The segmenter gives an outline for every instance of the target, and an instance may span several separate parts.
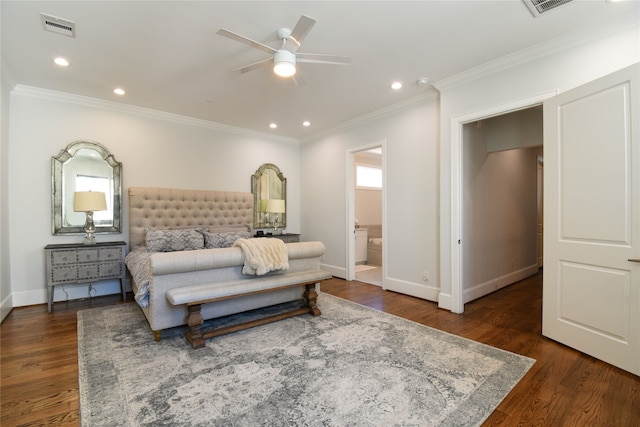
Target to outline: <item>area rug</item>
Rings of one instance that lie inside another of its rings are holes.
[[[133,303],[78,311],[78,342],[81,422],[83,426],[404,426],[479,426],[533,365],[534,360],[449,334],[320,292],[318,302],[322,316],[303,315],[208,340],[205,348],[193,350],[183,336],[183,327],[163,331],[162,341],[156,343],[140,308]]]

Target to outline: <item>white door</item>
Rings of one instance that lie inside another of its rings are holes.
[[[543,267],[543,231],[544,227],[543,212],[543,203],[544,199],[543,190],[543,168],[544,164],[543,159],[539,157],[537,161],[537,251],[538,261],[537,265],[539,269]]]
[[[544,222],[543,335],[640,376],[640,85],[640,63],[627,68],[552,98],[544,103],[544,192],[545,196]]]

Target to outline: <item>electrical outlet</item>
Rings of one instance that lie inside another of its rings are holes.
[[[424,270],[422,280],[425,281],[429,281],[429,274],[426,270],[425,272]]]

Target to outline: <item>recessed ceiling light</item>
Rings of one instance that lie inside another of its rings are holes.
[[[305,121],[302,123],[304,125],[302,126],[309,127],[311,123],[309,121]]]
[[[114,93],[118,95],[123,95],[127,92],[125,92],[124,89],[120,88],[116,88],[115,90],[114,88]]]
[[[276,129],[277,128],[277,124],[276,123],[272,123],[268,126],[272,129]]]
[[[64,67],[69,66],[69,61],[62,57],[57,57],[54,59],[54,63],[60,66]]]
[[[394,82],[393,82],[390,87],[394,90],[398,90],[402,88],[402,83],[398,81]]]

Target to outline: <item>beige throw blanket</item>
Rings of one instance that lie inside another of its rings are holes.
[[[249,275],[263,275],[271,271],[280,270],[286,270],[289,268],[287,247],[282,240],[275,238],[258,238],[244,239],[240,238],[234,242],[234,246],[240,247],[243,251],[244,255],[244,265],[242,270],[242,274]]]

